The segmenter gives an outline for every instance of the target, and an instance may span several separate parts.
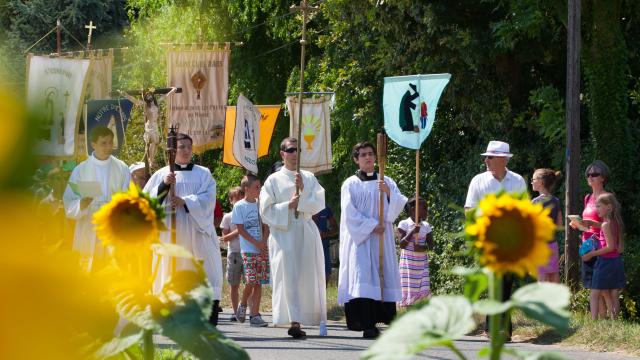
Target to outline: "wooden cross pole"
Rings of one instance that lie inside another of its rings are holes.
[[[87,50],[91,50],[91,44],[92,34],[92,30],[96,29],[97,27],[93,25],[92,21],[91,20],[89,25],[85,25],[85,28],[88,29],[87,48]]]
[[[58,18],[56,25],[56,29],[57,45],[57,56],[61,57],[61,30],[62,24],[61,26],[61,22]]]
[[[318,8],[307,4],[306,0],[301,0],[300,6],[293,6],[290,8],[292,12],[302,12],[302,31],[300,43],[301,44],[300,77],[300,91],[298,95],[298,113],[297,136],[298,144],[297,149],[296,172],[300,173],[300,164],[301,158],[300,154],[301,150],[301,133],[303,106],[304,79],[305,63],[306,28],[307,19],[309,14],[310,13],[319,9]],[[296,195],[299,195],[300,189],[296,186]],[[295,217],[298,218],[298,212],[296,208]]]

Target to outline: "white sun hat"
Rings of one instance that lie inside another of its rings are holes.
[[[143,162],[135,162],[129,166],[129,170],[131,174],[132,173],[137,170],[145,168],[145,163]]]
[[[505,142],[499,141],[489,141],[486,152],[481,154],[483,156],[510,157],[514,156],[510,152],[509,144]]]

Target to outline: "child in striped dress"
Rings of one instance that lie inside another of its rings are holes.
[[[419,300],[430,296],[430,288],[429,265],[427,251],[433,248],[433,238],[431,226],[426,222],[427,210],[427,205],[424,199],[418,197],[418,214],[420,221],[416,227],[415,222],[416,198],[411,198],[405,206],[405,210],[409,215],[409,217],[401,221],[398,225],[397,231],[401,249],[399,267],[402,290],[402,301],[398,304],[402,307],[410,306]],[[415,234],[418,234],[417,241]]]

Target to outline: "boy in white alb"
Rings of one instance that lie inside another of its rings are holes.
[[[81,267],[88,271],[95,267],[95,260],[100,259],[104,254],[104,248],[96,236],[92,219],[94,213],[103,205],[110,201],[113,194],[119,192],[125,191],[129,188],[130,176],[129,169],[125,163],[111,155],[113,151],[114,132],[103,126],[96,126],[91,132],[90,137],[91,145],[94,150],[91,156],[86,160],[80,163],[72,172],[63,196],[63,200],[66,216],[76,221],[73,245],[73,250],[79,252],[81,257]],[[81,193],[80,185],[98,181],[101,194],[93,197]]]

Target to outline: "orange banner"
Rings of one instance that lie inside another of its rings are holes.
[[[259,158],[267,155],[276,121],[278,117],[281,107],[280,105],[257,105],[261,115],[259,123],[258,156]],[[224,132],[223,162],[235,166],[240,166],[233,155],[233,144],[236,116],[236,106],[227,106],[226,113]]]

